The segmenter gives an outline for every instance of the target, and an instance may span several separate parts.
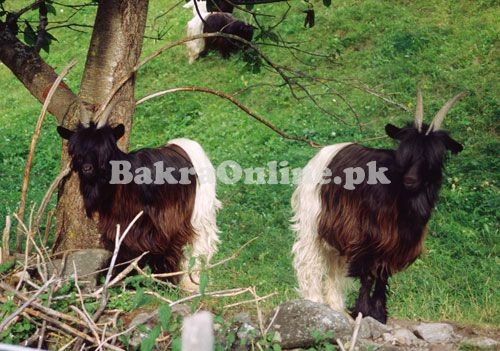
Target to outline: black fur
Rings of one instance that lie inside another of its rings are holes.
[[[215,13],[211,13],[205,20],[203,32],[206,33],[214,33],[219,32],[238,36],[250,42],[253,36],[254,27],[244,22],[237,20],[235,17],[228,13],[217,12]],[[221,54],[223,58],[229,58],[231,54],[246,48],[245,44],[238,40],[221,37],[211,37],[209,38],[205,38],[205,48],[201,55],[206,55],[211,50],[216,50]]]

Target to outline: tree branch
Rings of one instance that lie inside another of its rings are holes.
[[[34,47],[34,48],[36,52],[40,52],[41,48],[47,43],[47,28],[46,28],[48,24],[48,10],[46,5],[45,0],[41,0],[38,8],[39,12],[39,23],[37,37]]]
[[[195,92],[199,92],[208,93],[225,99],[229,101],[235,105],[249,115],[284,138],[286,139],[300,141],[305,142],[311,146],[317,148],[321,147],[321,145],[315,142],[303,137],[293,136],[286,133],[281,130],[252,111],[244,105],[237,100],[232,96],[222,92],[207,88],[199,87],[179,87],[158,92],[150,95],[138,100],[136,103],[137,105],[142,103],[150,99],[170,93],[178,92],[182,91]]]
[[[4,63],[35,98],[43,104],[50,88],[56,80],[58,76],[53,68],[45,62],[35,50],[21,42],[14,34],[6,23],[0,21],[0,61]],[[55,116],[60,125],[63,119],[77,99],[77,97],[66,84],[61,83],[56,91],[52,100],[48,107],[48,112]]]

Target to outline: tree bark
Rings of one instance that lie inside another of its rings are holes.
[[[130,75],[140,56],[147,15],[148,0],[107,0],[99,3],[79,96],[88,105],[92,106],[95,112],[108,97],[115,87],[121,80]],[[79,189],[79,183],[76,175],[72,174],[70,178],[60,186],[56,222],[56,238],[53,251],[58,252],[88,248],[101,247],[100,236],[96,226],[96,218],[90,219],[86,217]],[[134,77],[132,77],[118,90],[111,103],[117,102],[109,118],[110,124],[123,123],[126,127],[127,132],[120,142],[120,147],[125,150],[128,145],[128,138],[135,106],[134,91]],[[78,114],[71,114],[62,123],[69,128],[74,128],[78,121]],[[68,162],[69,158],[64,142],[63,153],[63,167]]]

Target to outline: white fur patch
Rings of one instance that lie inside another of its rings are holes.
[[[297,276],[299,291],[303,298],[318,302],[327,303],[333,308],[340,311],[344,310],[344,301],[342,292],[346,275],[346,263],[336,250],[320,240],[317,230],[319,216],[321,212],[320,183],[323,171],[339,151],[352,143],[343,143],[323,147],[309,162],[303,170],[300,183],[293,194],[291,202],[294,215],[292,219],[292,229],[296,234],[296,240],[292,249],[294,268]]]
[[[187,23],[186,32],[187,37],[191,37],[196,35],[203,34],[204,24],[203,19],[204,21],[207,17],[211,13],[207,12],[206,1],[197,1],[199,12],[202,18],[201,19],[194,5],[192,0],[183,6],[185,8],[192,8],[193,14],[193,18]],[[198,58],[200,54],[205,48],[205,42],[204,38],[187,41],[185,44],[187,48],[188,54],[188,60],[191,65],[194,61]]]
[[[219,236],[219,231],[216,220],[217,211],[222,207],[221,202],[217,199],[216,192],[215,169],[201,146],[195,141],[182,138],[169,141],[168,144],[174,144],[180,146],[188,155],[194,167],[197,174],[207,174],[207,172],[213,172],[213,181],[205,181],[201,182],[198,180],[197,185],[194,210],[191,219],[191,223],[197,236],[192,245],[192,250],[191,255],[197,259],[193,270],[199,270],[203,259],[207,264],[217,251],[217,247],[220,241]],[[189,256],[182,266],[185,270],[188,266]],[[197,281],[198,274],[194,273],[195,280]]]

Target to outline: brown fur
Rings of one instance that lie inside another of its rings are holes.
[[[337,185],[333,181],[321,186],[322,211],[319,218],[318,231],[321,238],[339,251],[341,255],[346,256],[351,267],[351,274],[359,277],[360,269],[359,265],[372,269],[369,273],[376,277],[383,273],[390,275],[402,270],[414,261],[422,252],[425,235],[425,226],[413,229],[420,233],[417,238],[410,240],[405,236],[401,236],[401,219],[399,213],[401,196],[405,196],[402,190],[393,186],[394,182],[388,185],[380,184],[371,185],[365,184],[366,178],[364,183],[356,185],[354,190],[345,189],[341,184]],[[335,176],[345,177],[343,170],[352,166],[353,153],[360,161],[358,167],[363,168],[367,178],[369,173],[365,164],[373,160],[373,151],[359,145],[353,144],[343,149],[331,162],[328,167],[332,172],[332,181]],[[385,150],[377,150],[377,169],[384,165],[384,160],[390,161],[393,157],[391,151]],[[394,181],[397,171],[389,169],[386,174],[390,180]]]
[[[102,241],[105,248],[112,251],[115,245],[116,225],[120,224],[122,233],[135,215],[143,209],[144,213],[138,221],[131,229],[122,246],[118,261],[120,262],[133,259],[145,252],[149,252],[145,263],[149,264],[154,272],[174,272],[180,269],[179,265],[183,254],[183,247],[193,242],[195,235],[190,220],[193,212],[196,189],[196,180],[195,176],[190,175],[190,184],[161,184],[162,202],[144,207],[140,201],[132,200],[141,198],[140,188],[129,184],[117,184],[115,195],[111,201],[116,206],[110,206],[110,213],[101,214],[99,221],[99,228],[102,233]],[[189,161],[187,154],[179,147],[175,145],[167,145],[160,150],[171,158],[180,158]]]

